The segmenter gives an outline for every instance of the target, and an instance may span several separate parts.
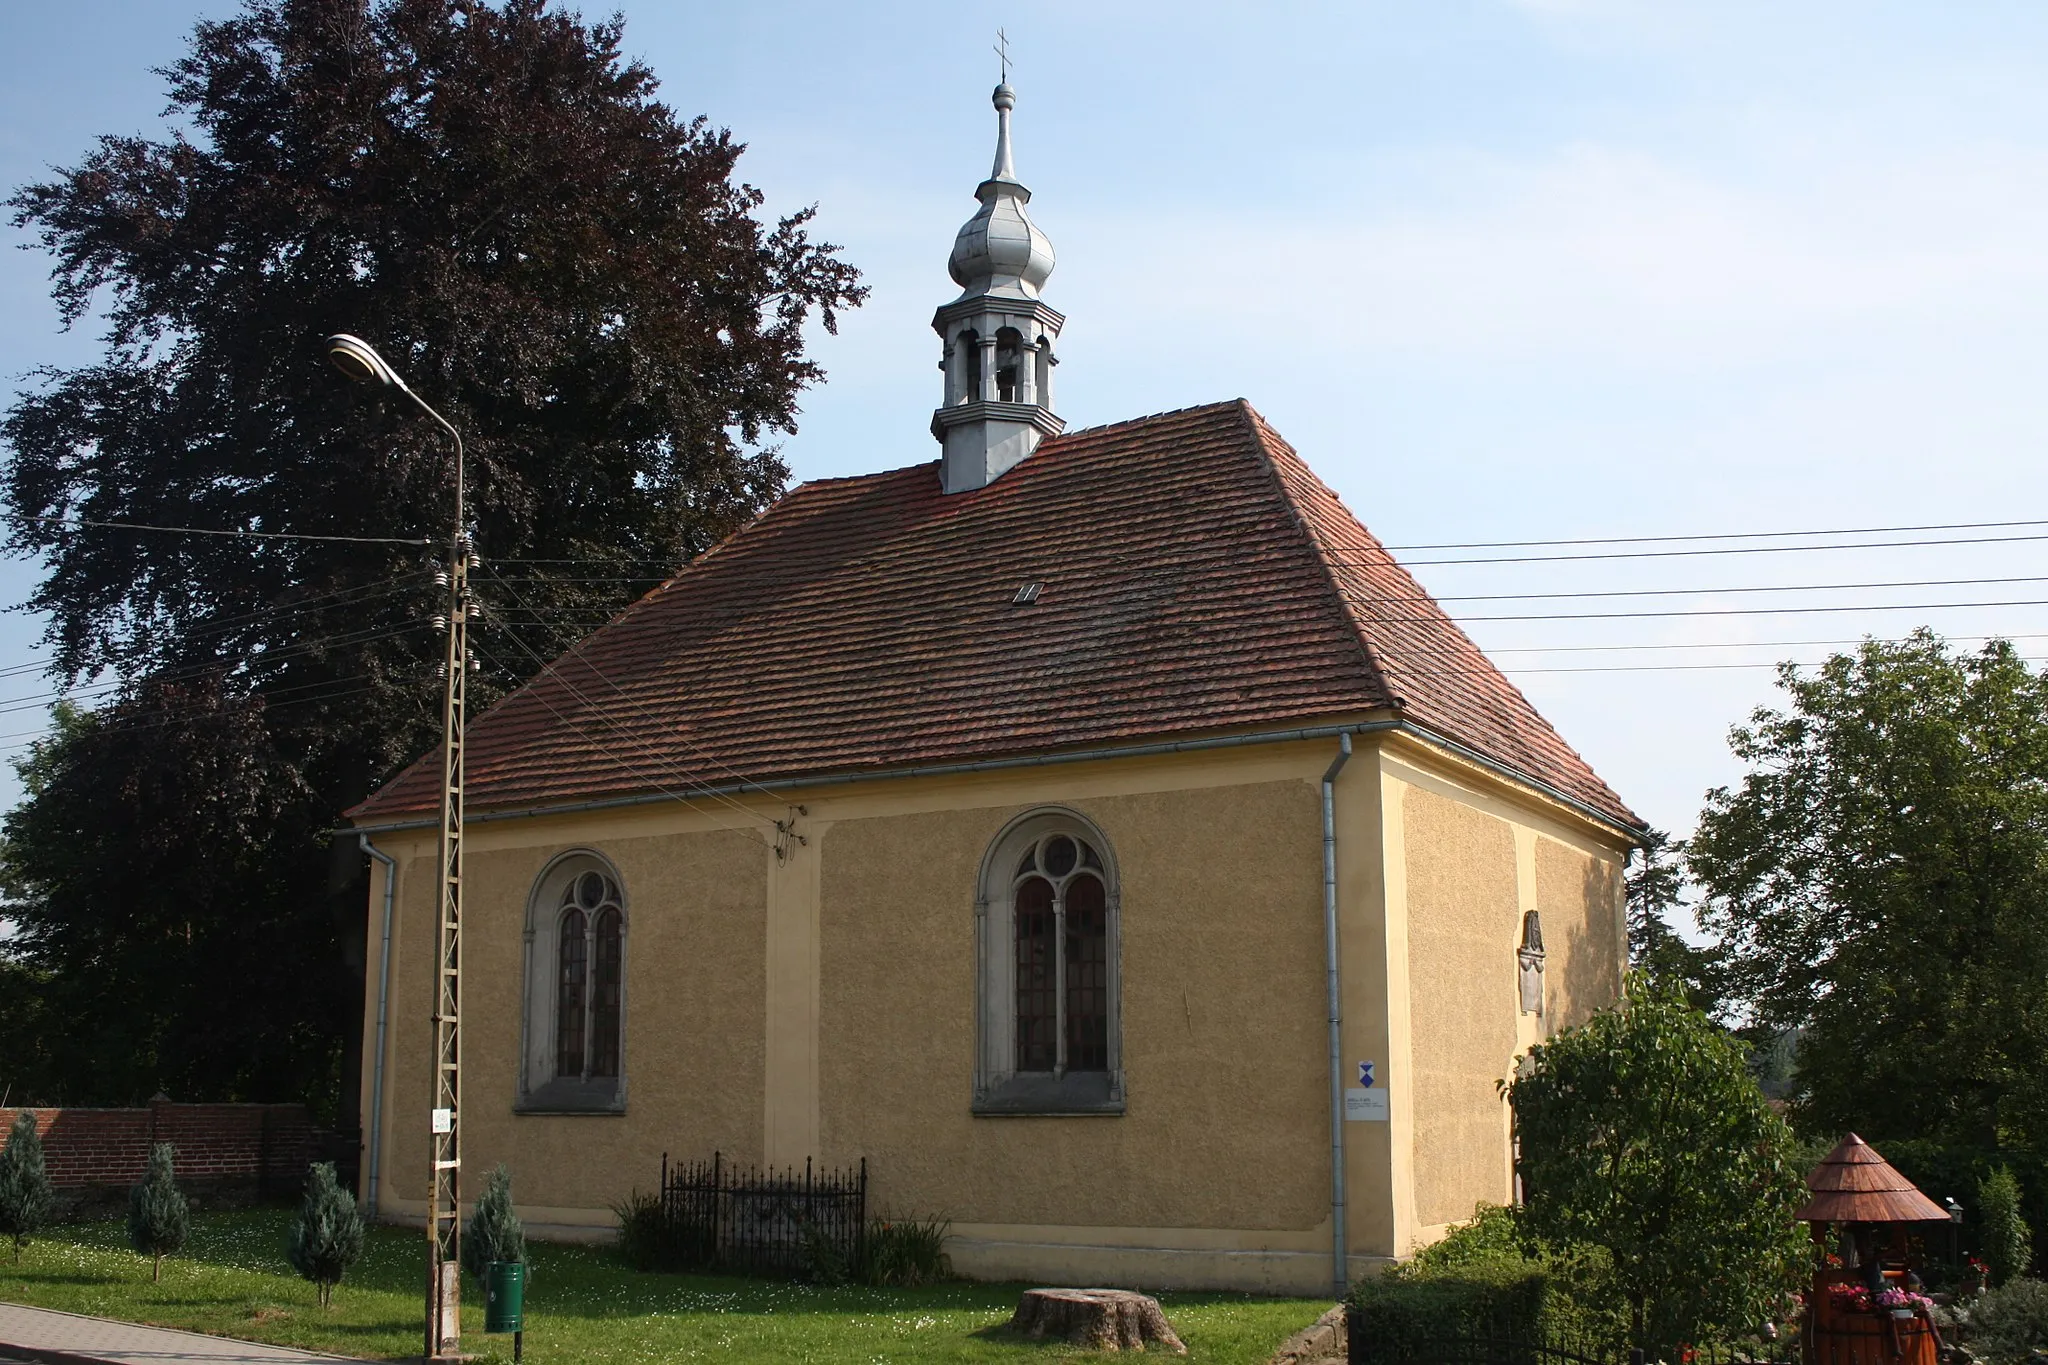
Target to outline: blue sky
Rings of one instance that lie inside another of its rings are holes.
[[[625,5],[628,47],[657,70],[671,104],[729,127],[751,146],[741,168],[779,210],[817,202],[822,232],[868,273],[874,298],[816,351],[830,373],[784,451],[800,480],[933,459],[926,423],[939,389],[930,311],[951,296],[944,260],[992,149],[993,30],[1007,26],[1016,60],[1018,169],[1061,259],[1046,296],[1065,313],[1059,405],[1076,427],[1242,395],[1258,407],[1391,545],[2048,519],[2048,9],[2032,3],[1641,3],[1631,0],[1229,5],[1110,3]],[[1959,639],[2011,633],[2031,656],[2048,656],[2048,606],[1875,611],[1894,604],[2048,599],[2048,583],[1771,594],[1733,588],[2032,576],[2047,573],[2046,541],[1841,552],[1417,568],[1440,596],[1702,588],[1657,598],[1446,603],[1458,615],[1862,605],[1840,613],[1469,623],[1563,733],[1645,817],[1683,832],[1708,786],[1737,777],[1724,732],[1773,690],[1761,660],[1821,657],[1827,642],[1930,623]],[[164,102],[158,77],[197,17],[230,13],[227,2],[73,0],[62,6],[11,5],[0,19],[0,177],[13,186],[80,157],[96,133],[150,131]],[[39,255],[0,252],[0,378],[93,355],[93,328],[59,334]],[[37,622],[0,618],[0,668],[34,659]],[[26,595],[35,566],[0,562],[0,602]],[[38,722],[31,708],[0,716],[10,736]]]

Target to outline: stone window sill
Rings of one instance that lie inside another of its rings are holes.
[[[603,1081],[555,1080],[532,1090],[515,1101],[514,1114],[533,1115],[623,1115],[626,1111],[624,1091],[619,1082],[608,1079]]]
[[[1126,1111],[1121,1074],[1102,1072],[1072,1072],[1058,1078],[1049,1073],[1019,1073],[1000,1079],[975,1097],[970,1112],[978,1116],[1120,1116]]]

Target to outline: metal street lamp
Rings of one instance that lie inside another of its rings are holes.
[[[460,1213],[459,1204],[460,989],[464,735],[468,663],[466,630],[470,607],[467,573],[471,556],[464,521],[463,443],[457,429],[409,388],[395,370],[367,342],[345,333],[327,338],[329,360],[352,381],[397,388],[445,430],[455,442],[454,514],[450,550],[448,629],[444,698],[444,751],[439,861],[438,933],[433,1012],[434,1065],[430,1147],[429,1271],[425,1344],[429,1360],[454,1358],[459,1346]]]

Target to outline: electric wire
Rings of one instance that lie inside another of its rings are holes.
[[[183,724],[214,709],[202,704],[194,704],[158,718],[145,720],[140,717],[101,722],[109,730],[142,732]],[[274,703],[265,700],[263,710],[265,714],[295,706],[368,694],[379,689],[373,683],[369,685],[352,685],[330,693],[293,697]],[[52,731],[47,728],[0,734],[0,741],[14,741],[0,744],[1,749],[18,749],[52,737]],[[320,686],[369,677],[369,675],[349,675],[340,679],[330,679],[304,686]]]
[[[769,817],[763,816],[719,793],[700,792],[697,798],[677,792],[646,771],[641,765],[580,726],[561,711],[538,685],[543,679],[543,675],[536,675],[522,692],[541,704],[562,724],[597,750],[624,766],[628,774],[688,808],[697,810],[720,829],[761,839],[765,847],[766,841],[757,830],[742,828],[723,821],[714,810],[707,810],[699,803],[705,796],[720,797],[748,816],[771,825],[776,823]],[[592,715],[604,719],[588,699],[564,682],[564,688],[585,705],[592,707]],[[663,765],[685,773],[689,784],[706,785],[668,760]],[[488,652],[472,649],[480,657],[496,661]],[[642,749],[653,756],[653,751],[642,744]]]
[[[2048,533],[2017,536],[1977,537],[1803,545],[1745,546],[1521,556],[1496,556],[1430,559],[1408,559],[1393,561],[1390,553],[1357,555],[1347,552],[1330,555],[1340,563],[1377,564],[1392,562],[1406,568],[1449,565],[1536,564],[1664,558],[1875,550],[1967,545],[1997,545],[2048,540]]]
[[[585,656],[582,652],[583,641],[579,640],[570,646],[566,656],[574,658],[595,677],[606,685],[646,720],[660,725],[658,718],[652,716],[629,694]],[[674,732],[675,737],[680,739],[704,758],[725,771],[727,775],[744,785],[750,784],[750,780],[698,745],[688,736],[679,729]],[[504,586],[506,593],[523,606],[523,601],[513,589],[494,573],[487,569],[483,571],[488,577]],[[734,806],[757,818],[764,818],[741,803],[731,801]],[[765,788],[759,788],[764,794],[774,796]],[[524,649],[524,641],[518,641],[515,635],[514,640]],[[543,667],[555,667],[542,660]],[[678,765],[680,771],[688,771]],[[691,774],[691,780],[698,780]],[[566,679],[561,680],[568,686]],[[554,663],[559,664],[559,659]]]
[[[2027,576],[1853,583],[1737,586],[1706,588],[1632,589],[1485,594],[1407,595],[1389,595],[1378,599],[1390,603],[1425,601],[1450,602],[1677,596],[1714,596],[1743,594],[1978,586],[2048,582],[2048,576]]]
[[[429,546],[441,543],[433,540],[414,538],[372,537],[327,534],[262,532],[242,529],[205,528],[31,514],[18,516],[18,520],[35,522],[67,528],[98,528],[235,538],[363,544],[421,546]]]
[[[2029,527],[2048,527],[2048,519],[1820,529],[1579,538],[1575,539],[1515,540],[1504,541],[1390,544],[1382,547],[1389,551],[1530,548],[1590,545],[1673,543],[1712,540],[1755,539],[1915,533],[1958,530],[1993,530]]]
[[[113,678],[72,688],[0,699],[0,714],[33,708],[33,704],[50,705],[58,701],[102,699],[107,695],[138,684],[158,685],[174,683],[217,674],[226,677],[257,666],[286,661],[324,650],[374,642],[424,628],[428,624],[424,619],[396,625],[378,625],[307,640],[237,659],[224,659],[193,663],[166,670],[154,670],[126,678]]]

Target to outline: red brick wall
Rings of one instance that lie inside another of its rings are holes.
[[[140,1109],[33,1108],[52,1184],[60,1188],[125,1186],[137,1183],[145,1169],[152,1142],[170,1142],[175,1146],[174,1169],[180,1180],[269,1184],[295,1190],[316,1150],[315,1133],[304,1105],[184,1104],[161,1101]],[[0,1107],[0,1136],[12,1127],[18,1110]]]

